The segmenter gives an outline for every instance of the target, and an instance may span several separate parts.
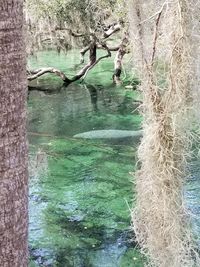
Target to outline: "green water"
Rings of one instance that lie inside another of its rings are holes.
[[[130,173],[134,171],[135,161],[135,152],[139,141],[132,138],[112,140],[84,140],[72,138],[74,135],[85,131],[107,129],[130,130],[136,130],[140,128],[141,118],[136,110],[136,105],[132,102],[139,97],[134,91],[126,90],[122,87],[116,88],[112,83],[112,72],[113,64],[112,59],[107,62],[103,62],[89,74],[85,84],[76,83],[64,88],[58,79],[49,75],[31,84],[43,89],[48,89],[48,92],[34,91],[29,92],[28,106],[29,114],[30,174],[30,224],[29,237],[31,261],[30,266],[89,267],[143,267],[142,259],[135,246],[130,225],[130,209],[133,197],[133,178]],[[35,67],[46,66],[54,66],[61,69],[67,73],[73,73],[77,70],[73,67],[79,60],[76,51],[65,55],[58,55],[52,51],[39,54],[38,59],[32,58],[29,63]]]
[[[129,173],[134,172],[136,160],[135,156],[138,142],[132,138],[111,140],[84,140],[72,138],[75,134],[93,130],[115,129],[122,130],[140,130],[141,118],[136,110],[137,106],[133,100],[140,98],[135,91],[127,90],[123,87],[115,87],[112,83],[113,58],[108,61],[103,61],[90,72],[85,83],[74,83],[66,88],[62,86],[62,82],[56,77],[52,75],[47,75],[30,84],[44,91],[31,90],[29,94],[28,103],[29,122],[28,126],[30,174],[30,201],[29,208],[30,212],[29,245],[31,261],[30,267],[48,266],[57,267],[144,267],[144,261],[134,244],[134,240],[130,225],[130,208],[133,204],[133,176]],[[71,76],[78,70],[79,57],[76,51],[71,51],[66,55],[49,52],[39,53],[37,58],[31,58],[29,64],[34,67],[49,66],[57,67]],[[186,197],[189,207],[197,216],[194,220],[194,230],[200,233],[199,216],[200,197],[198,176],[200,172],[197,162],[192,168],[192,176],[189,180],[186,190]],[[127,76],[123,83],[130,84],[131,77]]]

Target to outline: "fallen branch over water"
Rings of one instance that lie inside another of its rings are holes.
[[[64,82],[65,84],[69,84],[78,80],[82,78],[84,79],[89,71],[95,66],[103,59],[110,57],[111,57],[111,53],[109,49],[105,44],[101,44],[101,45],[107,52],[107,54],[103,56],[102,56],[97,59],[96,53],[97,47],[96,41],[94,41],[90,44],[89,51],[90,49],[89,61],[75,76],[70,79],[61,71],[57,69],[52,67],[44,68],[40,68],[36,70],[32,70],[27,72],[28,74],[28,81],[31,81],[36,79],[47,73],[52,73],[56,75],[61,78]]]

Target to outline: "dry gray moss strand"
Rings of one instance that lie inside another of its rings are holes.
[[[139,73],[142,81],[141,88],[143,99],[142,113],[144,118],[143,127],[143,138],[138,153],[140,168],[136,174],[136,206],[132,212],[133,227],[139,244],[143,253],[147,256],[149,266],[166,267],[185,267],[200,266],[200,262],[196,250],[190,228],[190,220],[184,204],[183,187],[185,182],[187,161],[189,155],[191,140],[191,135],[188,118],[191,113],[193,102],[190,83],[192,75],[192,57],[190,40],[191,34],[191,2],[186,0],[174,1],[159,1],[153,0],[147,1],[131,0],[129,4],[131,28],[131,35],[133,43],[134,55],[136,61],[135,66],[139,66]]]

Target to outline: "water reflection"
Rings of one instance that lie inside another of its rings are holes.
[[[85,88],[89,91],[91,99],[91,102],[93,106],[93,111],[96,112],[98,111],[98,104],[97,106],[98,100],[98,91],[96,87],[92,85],[84,85]]]
[[[50,94],[39,91],[31,91],[29,97],[29,131],[30,153],[30,250],[32,266],[89,267],[137,267],[144,266],[132,240],[133,233],[130,232],[130,223],[129,208],[132,204],[132,178],[129,174],[134,168],[134,157],[137,144],[134,140],[96,141],[72,139],[74,134],[95,129],[127,129],[134,130],[139,128],[141,120],[137,112],[131,113],[134,107],[130,98],[126,93],[114,90],[108,90],[98,86],[75,84]],[[192,176],[188,183],[186,196],[189,208],[196,216],[193,220],[194,231],[198,234],[200,230],[199,221],[199,172],[198,163],[193,166]]]
[[[131,114],[132,107],[130,99],[121,91],[112,90],[107,91],[101,87],[95,86],[74,84],[50,95],[40,91],[31,91],[29,97],[29,131],[31,176],[30,182],[30,252],[33,264],[37,266],[88,267],[112,267],[143,266],[139,255],[132,242],[133,235],[130,231],[130,218],[128,205],[132,206],[132,177],[128,174],[133,170],[136,145],[132,139],[125,142],[118,140],[105,142],[73,139],[73,135],[85,131],[96,129],[137,129],[140,125],[140,118],[137,113]],[[134,265],[130,265],[132,257],[136,259]],[[124,108],[122,116],[121,109],[122,102]]]

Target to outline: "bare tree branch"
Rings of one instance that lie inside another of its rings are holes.
[[[104,37],[103,35],[104,39],[105,39],[109,37],[116,32],[120,31],[121,30],[121,26],[118,22],[118,24],[112,25],[108,30],[104,32]]]
[[[107,51],[107,54],[103,56],[102,56],[97,60],[88,68],[83,77],[83,81],[85,79],[89,71],[90,70],[96,65],[103,59],[106,58],[111,57],[111,53],[109,49],[106,45],[104,45],[104,49],[108,50]]]
[[[38,78],[39,77],[47,73],[53,73],[58,76],[65,82],[69,80],[62,71],[59,70],[55,68],[49,67],[47,68],[42,68],[35,70],[28,71],[28,81],[31,81]]]
[[[80,51],[81,60],[80,61],[81,64],[84,63],[84,55],[85,55],[88,50],[89,52],[90,46],[89,44],[88,46],[87,46]]]
[[[115,33],[121,30],[121,28],[122,28],[120,23],[119,23],[111,25],[105,32],[104,30],[104,32],[101,40],[98,41],[97,48],[104,49],[105,49],[101,44],[101,42],[109,37]],[[90,45],[87,46],[80,51],[81,58],[80,62],[82,63],[80,64],[84,63],[84,55],[86,54],[89,49]],[[117,51],[119,48],[119,46],[115,47],[110,47],[109,50],[112,51]],[[94,33],[90,33],[92,34],[90,35],[94,37]],[[96,35],[95,37],[97,38]]]
[[[67,31],[74,37],[85,37],[87,34],[82,33],[74,32],[69,28],[61,27],[57,27],[56,26],[55,31]]]
[[[83,79],[84,79],[89,71],[103,59],[111,56],[111,53],[107,46],[102,44],[102,47],[107,50],[107,54],[98,58],[97,60],[96,56],[96,52],[97,46],[95,41],[94,41],[90,44],[89,51],[90,49],[89,61],[74,77],[70,79],[61,71],[57,69],[53,68],[42,68],[35,70],[31,71],[27,71],[28,75],[28,80],[31,81],[47,73],[53,73],[60,77],[64,82],[64,83],[69,84],[73,82],[78,80],[83,77]]]

